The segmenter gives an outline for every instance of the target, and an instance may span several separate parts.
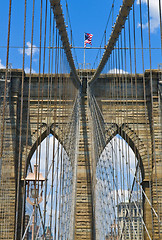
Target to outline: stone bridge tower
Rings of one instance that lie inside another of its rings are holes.
[[[48,95],[49,91],[48,84],[49,77],[47,73],[38,86],[38,74],[32,74],[30,99],[28,99],[29,79],[29,74],[25,75],[22,128],[22,140],[21,149],[19,149],[19,145],[21,97],[21,86],[22,72],[19,70],[11,70],[11,76],[8,80],[7,95],[3,149],[4,154],[0,162],[0,214],[1,230],[0,228],[1,239],[13,239],[15,228],[15,220],[16,214],[21,214],[21,192],[23,188],[21,179],[24,175],[24,171],[28,165],[33,153],[42,140],[51,132],[62,143],[65,136],[68,132],[65,133],[65,126],[67,126],[71,108],[75,108],[72,116],[71,116],[74,129],[74,138],[75,142],[74,151],[77,147],[77,155],[70,151],[64,141],[64,147],[71,158],[75,160],[75,177],[76,183],[74,189],[74,229],[73,234],[74,239],[95,239],[96,235],[95,218],[95,199],[94,195],[95,183],[95,169],[97,160],[94,156],[94,139],[99,139],[102,143],[101,154],[109,141],[117,134],[124,138],[136,154],[142,173],[142,185],[147,196],[151,196],[153,206],[156,211],[160,213],[160,218],[162,218],[162,211],[160,208],[162,205],[162,144],[162,92],[162,83],[160,72],[156,70],[152,71],[153,77],[153,96],[151,95],[149,70],[145,72],[145,84],[143,84],[143,75],[140,74],[132,78],[129,74],[124,77],[120,83],[121,75],[114,79],[114,74],[101,74],[99,78],[94,85],[89,86],[88,82],[93,73],[92,69],[80,72],[82,83],[81,90],[76,86],[70,74],[56,75],[52,77],[54,82],[52,91],[51,110],[49,113],[49,106]],[[152,214],[150,206],[144,196],[144,220],[151,235],[152,224],[150,220]],[[5,71],[0,70],[0,104],[2,110],[4,85],[3,76]],[[94,123],[94,110],[90,102],[92,97],[95,99],[95,108],[98,115],[98,123]],[[154,233],[155,239],[159,239],[158,234],[159,230],[157,218],[154,218]],[[44,89],[44,94],[42,99],[38,100],[38,88]],[[93,134],[95,124],[100,124],[98,135]],[[15,214],[17,197],[19,197],[19,211]],[[38,107],[40,103],[41,118],[38,123]],[[27,115],[28,100],[30,103],[29,116]],[[62,79],[58,88],[57,82],[58,78]],[[20,186],[18,189],[17,182],[18,177],[20,180]],[[151,182],[151,194],[149,188],[149,182]],[[2,123],[2,111],[0,117],[1,125]],[[21,165],[19,165],[18,161],[20,155]],[[21,225],[20,217],[17,225]],[[27,127],[27,120],[29,118],[29,124]],[[57,119],[54,124],[53,118]],[[69,105],[65,106],[67,100]],[[22,171],[18,171],[19,166]],[[129,90],[134,89],[133,93]],[[26,143],[26,135],[28,136]],[[146,232],[145,239],[147,239]]]

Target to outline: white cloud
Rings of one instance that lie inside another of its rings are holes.
[[[33,62],[38,62],[38,59],[33,59]]]
[[[146,24],[142,24],[142,27],[144,29],[148,28],[148,23],[144,23]],[[138,28],[141,27],[141,24],[139,22],[137,25]]]
[[[25,52],[27,55],[28,56],[32,55],[31,54],[31,44],[32,43],[28,42],[26,43],[27,47],[25,50]],[[32,50],[33,57],[37,52],[39,52],[39,49],[35,46],[37,45],[33,45]],[[23,54],[23,49],[18,49],[21,54]]]
[[[127,72],[122,69],[118,69],[114,68],[115,69],[110,69],[108,73],[117,74],[128,74],[128,72]]]
[[[6,68],[2,63],[1,58],[0,61],[0,69]]]
[[[151,31],[152,33],[156,32],[156,31],[160,24],[159,9],[159,0],[151,0],[149,1],[150,17],[150,25]],[[148,28],[148,22],[147,22],[143,24],[142,23],[142,27],[145,28],[143,29]],[[141,0],[141,4],[142,3],[147,5],[147,0]],[[140,27],[141,25],[139,22],[137,27]],[[137,4],[139,4],[139,0],[137,0]],[[161,4],[161,8],[162,10],[162,6]]]
[[[25,73],[30,73],[30,68],[26,67],[25,69]],[[36,73],[36,71],[32,69],[31,72],[32,73]]]

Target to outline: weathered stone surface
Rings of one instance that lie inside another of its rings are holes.
[[[120,134],[128,143],[141,161],[141,167],[143,178],[143,187],[148,197],[150,193],[148,183],[149,179],[151,183],[151,197],[153,206],[162,220],[162,101],[160,89],[162,89],[159,77],[159,72],[155,70],[153,73],[153,94],[151,96],[149,71],[145,72],[146,98],[144,98],[143,75],[137,75],[137,88],[136,90],[135,77],[133,77],[133,93],[131,90],[131,78],[129,74],[118,84],[120,77],[115,80],[113,74],[105,75],[101,75],[92,87],[92,93],[96,100],[103,117],[104,123],[104,133],[103,146],[100,150],[101,154],[106,144],[117,134]],[[63,75],[60,82],[59,91],[57,81],[59,76],[53,76],[53,81],[51,94],[51,104],[49,109],[48,82],[48,75],[45,75],[44,82],[44,86],[41,77],[40,92],[40,98],[38,102],[38,75],[33,73],[31,81],[31,92],[30,101],[28,137],[26,146],[28,98],[29,75],[25,76],[24,88],[22,130],[21,167],[20,173],[23,177],[26,159],[28,164],[35,150],[41,141],[50,133],[54,134],[64,146],[67,152],[70,151],[66,138],[68,138],[67,125],[72,108],[78,91],[70,80],[70,75]],[[3,155],[0,164],[0,177],[1,181],[0,190],[0,239],[8,240],[13,239],[15,224],[15,211],[18,170],[19,145],[20,123],[21,91],[22,72],[19,70],[12,70],[11,79],[8,83],[7,101],[5,114],[4,137],[4,146]],[[76,240],[89,239],[95,240],[95,222],[93,210],[94,206],[93,191],[94,179],[91,178],[95,170],[92,171],[92,165],[94,168],[93,154],[91,121],[89,111],[90,111],[87,100],[86,81],[92,75],[93,71],[86,71],[81,73],[83,82],[81,92],[79,142],[77,158],[76,206],[75,207],[75,224],[74,237]],[[162,229],[158,224],[158,219],[154,217],[152,227],[150,205],[144,199],[144,220],[151,236],[154,228],[154,239],[159,239],[159,231],[162,235]],[[2,110],[4,87],[4,82],[0,81],[0,119],[2,127]],[[42,88],[44,93],[41,100]],[[21,200],[19,209],[21,213]],[[145,240],[148,236],[145,232]],[[1,70],[2,75],[5,70]],[[123,91],[120,91],[121,85]]]

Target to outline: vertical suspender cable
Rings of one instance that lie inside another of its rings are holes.
[[[31,83],[31,79],[32,63],[33,47],[33,42],[34,26],[34,18],[35,4],[35,0],[33,0],[33,4],[32,17],[32,27],[31,40],[31,44],[30,61],[30,73],[29,82],[28,99],[28,106],[27,119],[27,123],[26,140],[26,157],[27,155],[27,150],[28,138],[29,124],[30,108],[30,99]],[[21,160],[19,157],[18,165],[18,169],[17,186],[17,190],[16,205],[16,209],[15,226],[15,240],[17,239],[18,224],[18,220],[19,202],[20,188],[21,172]]]
[[[52,189],[51,194],[51,201],[50,218],[50,230],[52,234],[53,224],[53,202],[54,186],[54,171],[55,159],[54,155],[55,157],[55,137],[53,134],[53,145],[52,162],[52,181],[51,185]],[[52,99],[52,93],[54,96],[54,91],[52,91],[53,87],[54,89],[53,81],[53,77],[52,73],[53,73],[54,55],[54,37],[55,29],[55,25],[54,16],[53,19],[53,23],[52,40],[52,48],[51,65],[51,72],[50,76],[51,80],[51,97]],[[55,108],[54,110],[55,106],[55,101],[54,103],[55,97],[53,97],[53,123],[55,127]]]
[[[22,139],[22,123],[23,107],[23,102],[24,86],[24,76],[25,60],[25,44],[26,28],[26,10],[27,4],[26,0],[24,2],[24,26],[23,43],[23,61],[22,72],[22,76],[21,93],[21,102],[20,119],[20,125],[19,142],[19,155],[18,160],[20,163],[21,159],[20,160],[21,156]],[[25,180],[24,182],[23,190],[23,194],[22,199],[23,197],[22,204],[22,209],[21,226],[21,238],[23,235],[23,226],[24,218],[23,220],[24,216],[25,203],[24,199],[25,201],[25,189],[26,191]],[[26,166],[25,167],[26,169]]]
[[[5,120],[6,100],[7,88],[7,84],[8,70],[9,54],[10,40],[11,24],[11,12],[12,0],[9,0],[9,11],[8,24],[8,28],[7,45],[7,49],[6,60],[6,64],[5,81],[4,97],[3,102],[3,110],[1,132],[1,143],[0,154],[0,158],[2,158],[3,152],[3,146],[4,136]]]

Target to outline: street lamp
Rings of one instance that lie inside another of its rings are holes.
[[[33,206],[33,212],[32,229],[32,240],[34,240],[34,235],[35,217],[35,207],[43,201],[42,195],[43,193],[42,189],[43,185],[43,183],[45,180],[45,179],[42,175],[42,173],[39,173],[38,169],[38,165],[36,164],[34,164],[34,171],[33,173],[29,173],[25,179],[26,180],[27,188],[27,199],[26,199],[29,204]],[[39,194],[39,190],[41,189],[41,191]],[[33,198],[33,202],[32,200]]]

